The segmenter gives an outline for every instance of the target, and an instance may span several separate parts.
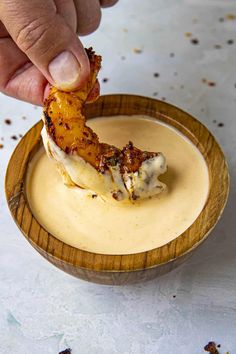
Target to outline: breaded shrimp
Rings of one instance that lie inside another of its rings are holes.
[[[52,87],[46,100],[44,109],[43,118],[45,126],[42,133],[44,144],[49,156],[53,157],[57,162],[59,170],[63,176],[66,183],[70,185],[76,185],[79,187],[88,189],[98,194],[106,196],[111,196],[116,200],[144,198],[157,194],[165,189],[165,185],[158,180],[158,176],[166,171],[166,165],[164,156],[160,153],[143,151],[133,146],[131,141],[122,150],[116,147],[105,143],[100,143],[97,135],[86,124],[86,119],[83,113],[83,108],[85,104],[93,101],[99,96],[99,88],[97,79],[97,75],[101,65],[101,57],[96,55],[90,47],[87,51],[90,63],[90,76],[88,81],[80,90],[73,92],[64,92]]]

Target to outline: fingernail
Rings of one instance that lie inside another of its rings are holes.
[[[59,88],[64,89],[72,89],[78,80],[80,73],[81,66],[76,58],[72,53],[68,51],[65,51],[61,53],[51,61],[48,67],[51,76],[54,81],[55,85]]]

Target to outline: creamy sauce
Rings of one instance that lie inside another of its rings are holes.
[[[29,165],[27,177],[27,193],[30,206],[35,217],[44,228],[56,237],[66,243],[75,247],[93,252],[108,254],[125,254],[146,251],[164,245],[178,236],[188,228],[198,216],[203,208],[208,195],[209,181],[207,166],[202,156],[193,144],[176,130],[153,119],[141,116],[135,117],[120,117],[98,118],[89,121],[88,125],[97,133],[101,141],[122,147],[130,140],[140,149],[152,151],[160,151],[166,156],[168,171],[159,179],[168,185],[168,190],[152,198],[133,203],[129,202],[106,201],[76,187],[68,187],[64,185],[62,179],[57,170],[54,162],[47,157],[43,149],[36,154]]]

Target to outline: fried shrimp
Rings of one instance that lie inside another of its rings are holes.
[[[142,151],[134,146],[131,141],[122,149],[104,143],[100,143],[97,135],[86,124],[86,118],[83,114],[83,108],[85,104],[94,101],[99,95],[99,85],[97,79],[97,75],[101,65],[101,56],[96,56],[91,47],[86,51],[90,62],[90,76],[88,81],[80,90],[73,92],[64,92],[52,87],[46,100],[43,115],[44,126],[42,133],[44,145],[49,156],[55,160],[66,184],[90,190],[100,195],[107,197],[112,197],[116,200],[135,200],[139,198],[146,198],[162,192],[166,186],[158,180],[159,175],[166,171],[166,162],[162,153]]]

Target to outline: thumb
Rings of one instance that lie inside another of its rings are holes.
[[[53,0],[24,0],[26,1],[18,0],[11,1],[5,0],[0,0],[0,18],[14,41],[18,46],[28,57],[32,62],[43,74],[50,83],[63,90],[72,90],[82,85],[87,79],[89,75],[90,69],[88,58],[82,45],[77,36],[58,12],[55,4]],[[68,0],[67,4],[71,12],[75,11],[73,0]]]

